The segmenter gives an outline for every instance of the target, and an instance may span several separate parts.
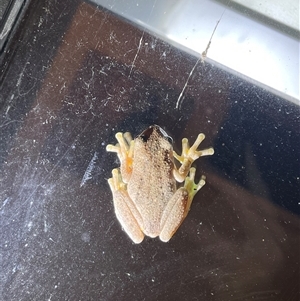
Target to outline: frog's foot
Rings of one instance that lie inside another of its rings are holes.
[[[116,168],[112,170],[112,178],[110,178],[108,179],[108,183],[112,192],[113,193],[120,190],[126,190],[126,184],[123,182],[122,177],[118,169]]]
[[[116,152],[121,160],[122,158],[122,160],[126,158],[132,158],[134,141],[133,140],[131,134],[128,132],[124,133],[118,132],[115,136],[118,142],[116,145],[107,144],[106,149],[109,152]]]
[[[190,168],[189,176],[185,179],[184,187],[187,191],[189,195],[189,202],[191,203],[196,193],[205,185],[205,180],[206,178],[203,174],[197,185],[194,181],[196,170],[193,166],[192,168]]]
[[[134,141],[132,138],[131,134],[128,132],[124,133],[118,132],[115,136],[118,142],[116,145],[107,144],[106,149],[109,152],[116,152],[120,161],[120,167],[122,176],[124,181],[127,183],[130,176],[131,175],[133,160]]]
[[[187,138],[182,139],[182,153],[180,157],[174,150],[173,153],[174,157],[182,164],[179,170],[174,169],[174,175],[177,181],[182,182],[186,177],[193,162],[199,158],[200,157],[214,154],[214,150],[212,147],[207,149],[201,150],[197,150],[197,149],[201,142],[205,139],[205,135],[203,133],[199,134],[196,140],[193,145],[189,148],[189,143]]]

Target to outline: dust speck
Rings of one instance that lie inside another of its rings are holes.
[[[86,242],[86,243],[90,242],[90,233],[86,232],[85,232],[83,233],[82,233],[81,237],[82,241]]]

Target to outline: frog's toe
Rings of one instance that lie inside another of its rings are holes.
[[[188,192],[190,196],[190,198],[193,198],[198,191],[204,186],[206,182],[205,181],[206,178],[203,174],[199,182],[196,184],[194,181],[196,170],[193,166],[190,170],[189,175],[186,179],[185,182],[184,186],[185,188]]]
[[[119,145],[118,144],[116,145],[108,144],[106,147],[106,151],[109,152],[116,152],[118,153],[120,149]]]
[[[116,168],[112,170],[112,178],[110,178],[108,179],[108,183],[112,191],[113,192],[119,190],[124,189],[125,185],[122,179],[122,177],[120,173],[119,169]]]

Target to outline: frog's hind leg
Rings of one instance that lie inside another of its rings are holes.
[[[113,195],[113,201],[116,215],[124,230],[129,236],[133,242],[137,244],[142,242],[144,238],[144,234],[141,229],[143,224],[142,218],[129,196],[127,192],[126,185],[122,180],[121,176],[118,169],[114,169],[112,172],[112,178],[108,179],[109,184]]]
[[[185,182],[184,187],[179,188],[168,203],[163,213],[161,220],[161,225],[160,239],[165,242],[169,241],[170,239],[177,230],[187,215],[189,211],[192,201],[195,195],[205,184],[205,178],[206,177],[202,176],[198,184],[194,184],[195,168],[191,168],[189,176],[186,178]]]

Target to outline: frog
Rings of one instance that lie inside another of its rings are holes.
[[[123,229],[135,244],[141,243],[146,235],[152,238],[159,237],[162,242],[168,242],[178,229],[189,212],[194,196],[205,184],[206,177],[202,175],[198,183],[194,182],[196,170],[192,165],[194,161],[203,156],[213,155],[215,150],[211,147],[203,150],[196,150],[205,137],[204,133],[200,133],[190,148],[187,137],[182,139],[182,152],[179,156],[173,149],[172,139],[159,125],[151,125],[134,139],[129,132],[118,132],[115,136],[118,143],[116,145],[108,144],[106,150],[117,154],[121,167],[112,169],[112,177],[107,180],[112,193],[115,213]]]

